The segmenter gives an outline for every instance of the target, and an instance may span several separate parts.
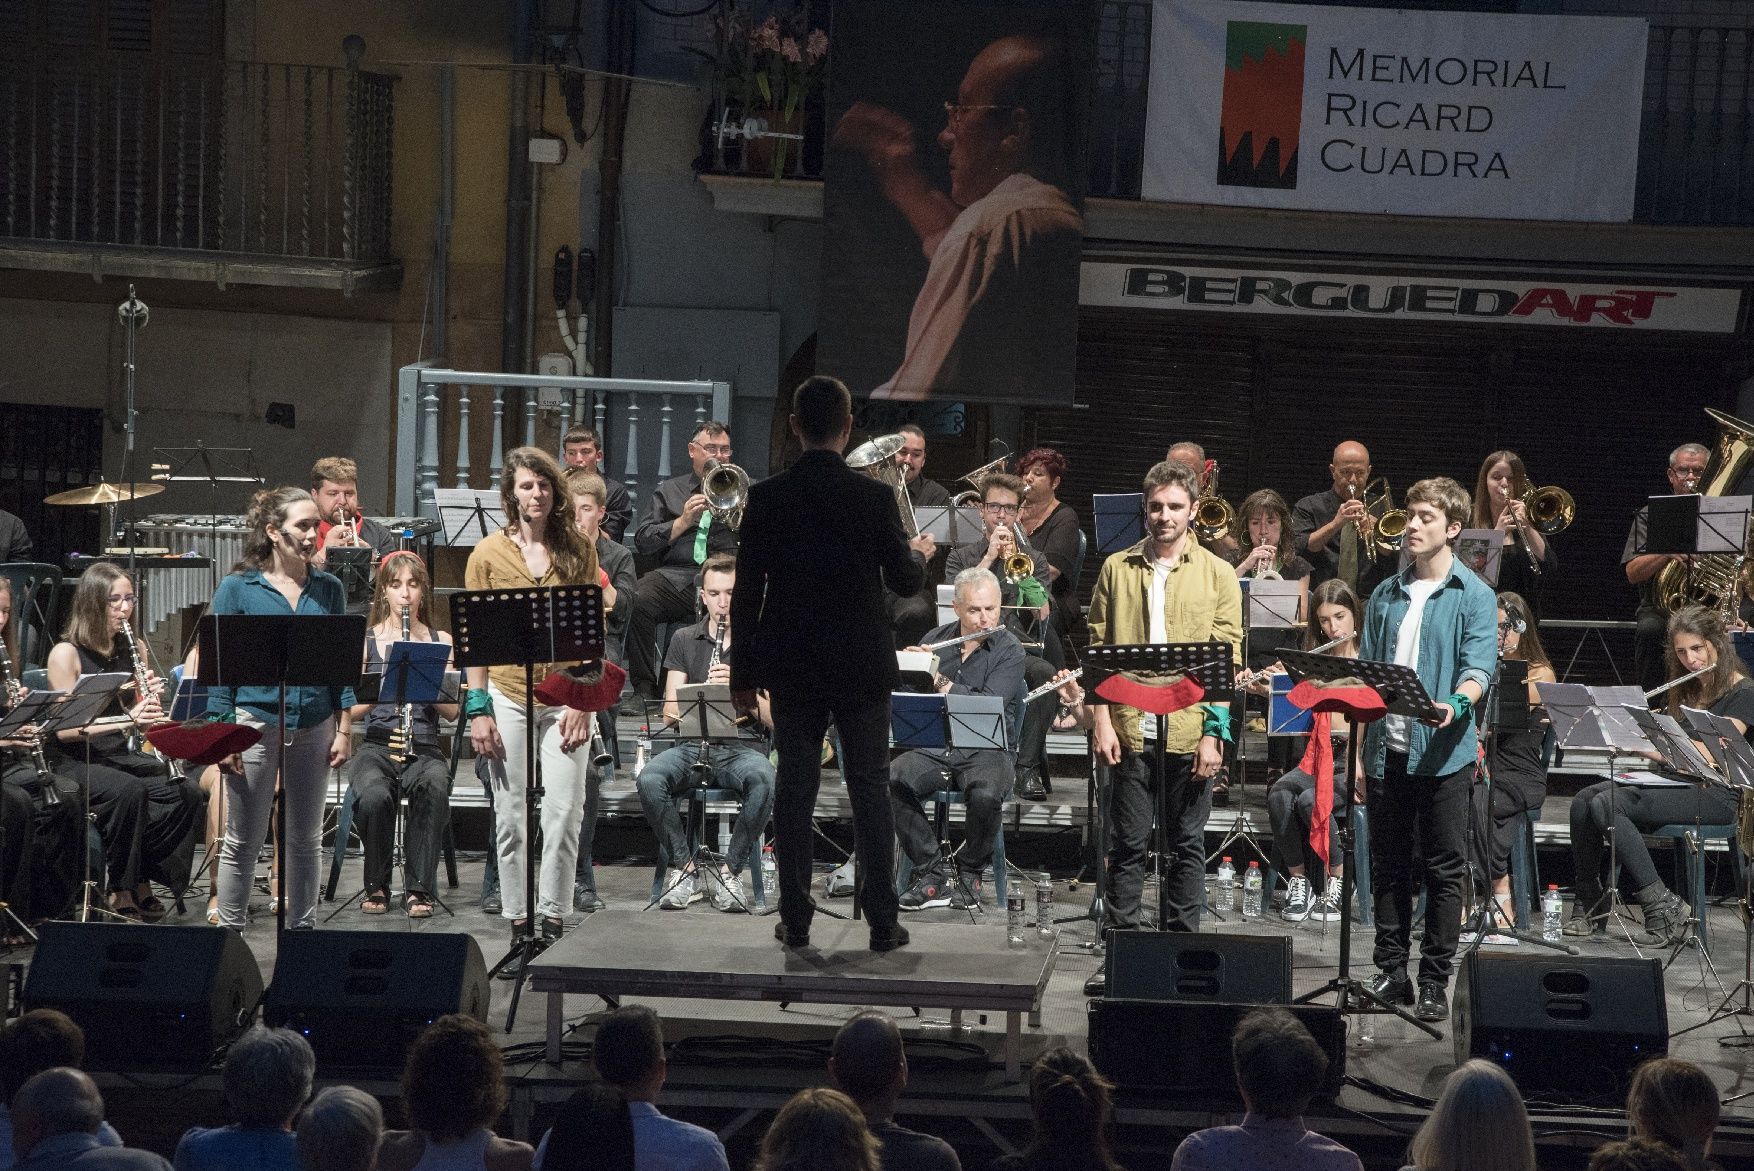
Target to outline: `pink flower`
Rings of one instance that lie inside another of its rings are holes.
[[[808,36],[805,48],[805,54],[810,63],[814,64],[825,56],[828,50],[828,37],[822,29],[813,29]]]
[[[780,53],[787,61],[795,64],[801,63],[802,57],[799,44],[793,37],[788,36],[783,39],[780,49]]]
[[[781,45],[778,19],[772,15],[751,33],[751,41],[756,48],[772,52],[781,52]]]

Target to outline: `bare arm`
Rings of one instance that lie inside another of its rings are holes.
[[[833,132],[833,145],[852,149],[862,155],[877,178],[884,197],[904,217],[920,239],[923,254],[929,259],[960,209],[945,194],[932,186],[918,160],[914,129],[908,120],[881,106],[859,100],[838,121]]]

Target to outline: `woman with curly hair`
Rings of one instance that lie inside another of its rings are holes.
[[[377,1171],[529,1171],[534,1151],[528,1144],[499,1138],[489,1129],[505,1110],[507,1098],[501,1053],[487,1027],[472,1017],[455,1014],[440,1017],[417,1038],[409,1051],[401,1083],[411,1130],[385,1132],[378,1156]]]

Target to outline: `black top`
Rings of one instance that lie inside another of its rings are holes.
[[[623,483],[602,475],[606,491],[605,515],[601,523],[602,531],[607,534],[616,542],[621,542],[633,515],[630,493]]]
[[[365,724],[368,735],[374,731],[385,735],[398,730],[401,722],[401,710],[399,705],[391,703],[380,703],[373,706],[367,714]],[[417,740],[436,742],[438,734],[438,717],[435,704],[414,704],[413,709],[413,731]],[[384,661],[379,652],[378,640],[368,632],[366,646],[366,668],[368,672],[379,672],[383,670]],[[389,680],[385,686],[393,686]]]
[[[1634,516],[1623,551],[1621,565],[1625,565],[1635,558],[1644,554],[1648,521],[1648,507],[1640,507]],[[1656,585],[1660,570],[1636,586],[1638,600],[1637,613],[1641,615],[1650,612],[1659,612],[1661,608],[1657,600]]]
[[[951,692],[955,694],[998,696],[1006,701],[1006,729],[1010,733],[1014,713],[1010,701],[1021,698],[1027,657],[1022,646],[1009,630],[1001,628],[993,634],[972,644],[974,648],[965,659],[962,655],[963,646],[948,647],[938,652],[938,674],[951,682]],[[960,623],[952,622],[933,629],[924,639],[929,644],[957,637],[960,633]],[[963,751],[988,752],[997,750],[983,748]],[[946,749],[952,755],[960,750]]]
[[[1502,552],[1499,575],[1494,592],[1515,592],[1527,602],[1530,610],[1530,619],[1538,624],[1540,616],[1542,589],[1558,570],[1558,560],[1553,537],[1544,538],[1545,551],[1540,561],[1540,574],[1532,568],[1526,545],[1514,537],[1508,537]]]
[[[663,667],[666,675],[672,670],[684,673],[684,682],[692,685],[707,682],[715,641],[707,620],[702,621],[678,630],[673,635],[665,655]],[[721,661],[730,664],[730,648],[728,638]]]
[[[1706,707],[1713,714],[1737,720],[1746,728],[1745,739],[1754,745],[1754,682],[1745,677],[1737,680],[1722,696]]]
[[[1078,553],[1079,525],[1077,511],[1061,500],[1036,529],[1025,534],[1029,543],[1043,552],[1049,564],[1060,573],[1052,583],[1051,592],[1056,601],[1073,597],[1078,587],[1073,575]]]
[[[616,605],[605,615],[606,637],[606,655],[621,665],[625,632],[632,610],[637,589],[637,578],[633,553],[618,541],[600,534],[595,542],[599,565],[607,575],[617,595]]]
[[[72,643],[78,655],[81,676],[108,673],[123,673],[133,677],[133,663],[126,636],[116,633],[109,654],[101,655],[78,643]],[[128,733],[119,731],[89,738],[86,742],[59,743],[59,747],[69,755],[83,757],[88,747],[93,758],[126,752],[128,745]],[[113,693],[110,703],[95,717],[100,719],[126,715],[131,704],[137,700],[131,683]],[[51,742],[59,742],[59,737],[50,737]]]
[[[959,1159],[952,1147],[941,1138],[908,1129],[889,1121],[871,1127],[871,1133],[881,1141],[880,1162],[881,1171],[962,1171]]]
[[[996,559],[986,558],[988,542],[984,534],[980,540],[959,546],[951,550],[945,565],[946,582],[952,582],[963,569],[982,566],[992,572],[999,581],[1002,607],[1014,607],[1018,605],[1017,583],[1006,581],[1005,566]],[[1032,614],[1014,608],[1004,610],[1004,624],[1017,638],[1036,642],[1038,623]],[[1019,550],[1028,555],[1036,567],[1035,578],[1046,588],[1045,578],[1048,561],[1045,553],[1026,541]]]
[[[1307,496],[1299,500],[1293,509],[1292,526],[1296,554],[1306,559],[1312,567],[1310,584],[1311,588],[1338,576],[1342,534],[1336,533],[1321,551],[1312,551],[1309,546],[1309,534],[1333,521],[1344,501],[1340,495],[1331,488],[1323,492]],[[1357,591],[1361,599],[1368,599],[1379,580],[1395,571],[1397,558],[1393,556],[1376,556],[1373,551],[1360,548],[1360,578]]]
[[[35,548],[22,520],[13,514],[0,509],[0,563],[30,562]]]
[[[882,699],[899,684],[899,674],[884,606],[883,585],[906,597],[918,591],[924,574],[923,558],[906,544],[892,488],[851,469],[831,450],[805,451],[791,468],[751,486],[741,532],[738,572],[732,603],[733,687],[779,689],[800,695]]]
[[[907,484],[910,498],[915,506],[943,506],[951,503],[951,497],[947,489],[935,481],[921,476]]]
[[[692,575],[700,563],[694,556],[697,529],[689,528],[672,541],[670,534],[671,525],[682,513],[689,498],[701,492],[702,480],[691,472],[660,483],[640,521],[634,540],[635,552],[645,555],[661,554],[660,567],[669,570],[683,570]],[[737,531],[713,517],[707,527],[707,554],[720,553],[737,554],[739,542]]]

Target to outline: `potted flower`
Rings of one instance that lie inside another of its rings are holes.
[[[822,80],[828,48],[828,36],[821,28],[807,29],[802,12],[783,19],[773,14],[753,27],[734,15],[721,29],[720,79],[728,110],[735,105],[742,119],[762,119],[769,136],[750,137],[743,153],[747,170],[769,171],[776,181],[784,175],[793,142],[800,146],[805,103]]]

